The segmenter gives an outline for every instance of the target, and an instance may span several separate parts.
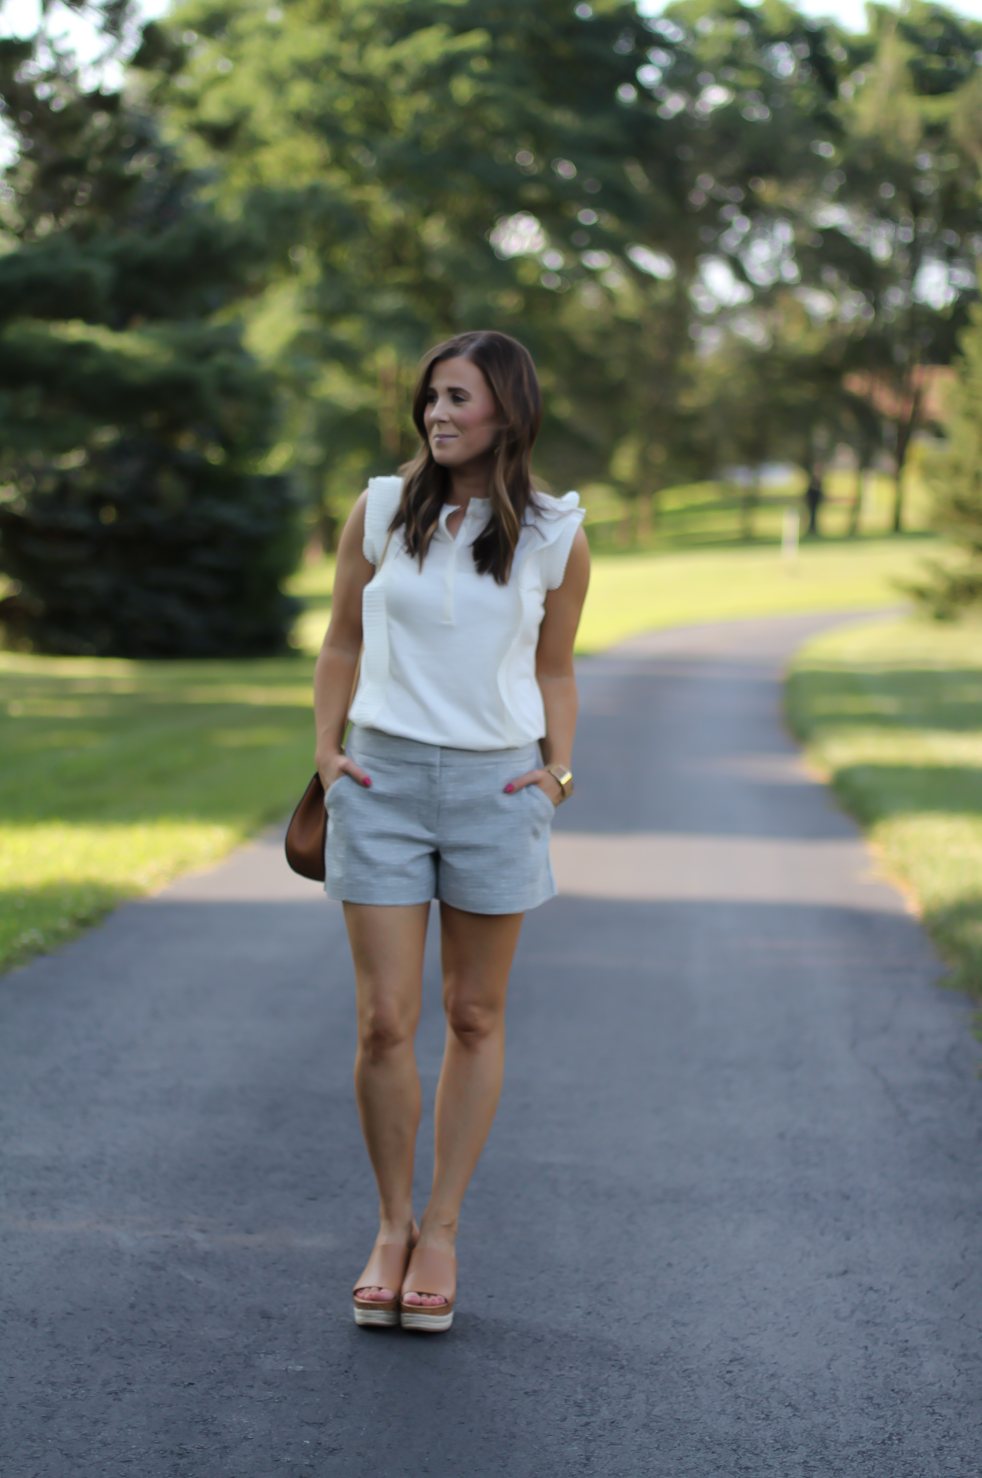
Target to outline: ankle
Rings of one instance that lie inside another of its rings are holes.
[[[459,1214],[447,1212],[433,1212],[428,1209],[424,1214],[420,1227],[420,1240],[453,1244],[456,1238],[458,1230]]]
[[[391,1214],[380,1210],[379,1231],[378,1240],[383,1243],[409,1241],[417,1228],[411,1209],[407,1212]]]

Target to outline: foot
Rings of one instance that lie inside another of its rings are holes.
[[[415,1246],[420,1234],[414,1218],[408,1237],[404,1239],[387,1229],[381,1229],[372,1252],[383,1246],[394,1245],[401,1247],[407,1246],[411,1249]],[[399,1295],[398,1290],[376,1285],[368,1285],[354,1289],[354,1296],[362,1301],[385,1303],[397,1299]]]
[[[442,1254],[453,1261],[455,1257],[455,1247],[456,1227],[451,1230],[443,1228],[432,1231],[426,1228],[424,1221],[424,1227],[417,1237],[415,1245],[421,1250],[431,1249]],[[426,1292],[411,1291],[402,1293],[402,1303],[408,1305],[429,1308],[436,1308],[448,1303],[448,1298],[441,1294]]]

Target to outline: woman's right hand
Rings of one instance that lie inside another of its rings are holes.
[[[336,750],[322,753],[319,749],[315,756],[315,765],[326,793],[332,783],[347,774],[356,782],[367,788],[371,787],[371,779],[358,765],[341,751]]]

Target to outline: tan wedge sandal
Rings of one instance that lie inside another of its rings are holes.
[[[456,1284],[456,1258],[435,1248],[417,1247],[412,1252],[401,1291],[400,1312],[401,1324],[404,1329],[429,1332],[440,1332],[450,1329],[453,1319]],[[407,1304],[405,1298],[407,1293],[442,1296],[447,1302],[434,1306]]]
[[[355,1323],[361,1326],[392,1327],[399,1323],[400,1291],[406,1272],[411,1249],[404,1243],[386,1243],[375,1247],[361,1276],[356,1282],[353,1292],[353,1304]],[[395,1296],[390,1300],[383,1301],[358,1297],[358,1290],[370,1287],[396,1289]]]

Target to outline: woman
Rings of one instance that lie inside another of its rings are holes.
[[[331,620],[315,675],[316,759],[329,813],[326,850],[327,892],[343,902],[356,976],[358,1033],[355,1082],[361,1124],[380,1195],[380,1229],[369,1263],[355,1285],[354,1310],[357,1323],[442,1331],[452,1323],[456,1282],[454,1246],[461,1203],[496,1112],[503,1072],[505,995],[523,914],[556,893],[547,853],[554,808],[572,792],[570,762],[577,710],[572,647],[588,583],[589,559],[576,493],[557,500],[532,489],[530,457],[541,420],[541,395],[531,356],[518,342],[500,333],[473,331],[439,345],[424,360],[412,412],[423,445],[402,478],[375,478],[356,503],[340,540]],[[447,1037],[436,1102],[434,1183],[429,1203],[417,1227],[410,1202],[421,1093],[412,1045],[420,1011],[423,956],[430,901],[439,898]],[[363,639],[364,647],[347,749],[341,745]]]

